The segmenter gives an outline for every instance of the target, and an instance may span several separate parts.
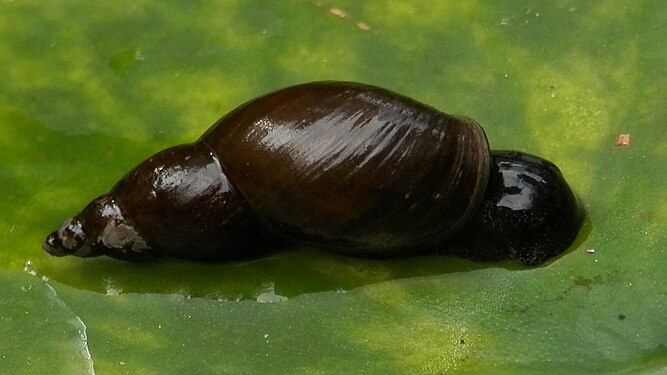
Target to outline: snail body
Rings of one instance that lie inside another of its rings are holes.
[[[43,247],[52,255],[107,256],[130,260],[165,256],[201,260],[235,259],[282,241],[294,241],[356,256],[397,256],[444,248],[449,242],[458,254],[480,260],[494,260],[509,256],[523,264],[536,264],[566,249],[578,233],[583,214],[573,193],[554,164],[523,153],[490,151],[483,129],[474,121],[466,117],[449,115],[411,99],[374,86],[345,82],[317,82],[286,88],[245,103],[219,120],[195,143],[174,147],[155,154],[124,176],[109,192],[90,203],[78,216],[68,220],[45,240]],[[487,242],[471,243],[464,233],[473,238],[483,235]]]

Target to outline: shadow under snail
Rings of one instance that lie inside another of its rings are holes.
[[[452,253],[479,261],[494,261],[509,257],[522,264],[535,265],[564,251],[572,243],[582,224],[583,210],[557,167],[546,160],[516,151],[490,151],[483,129],[469,117],[447,115],[431,107],[382,88],[351,82],[316,82],[286,88],[249,101],[218,120],[197,142],[173,147],[153,155],[124,176],[108,193],[98,197],[46,238],[42,246],[51,255],[89,257],[104,255],[128,261],[166,256],[196,260],[226,260],[242,258],[257,251],[293,241],[354,256],[389,257],[429,252]]]

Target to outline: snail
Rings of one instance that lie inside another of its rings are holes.
[[[299,243],[354,256],[389,257],[446,251],[480,261],[510,258],[522,264],[536,265],[564,251],[578,234],[583,216],[582,206],[556,166],[542,158],[515,151],[490,151],[484,130],[469,117],[448,115],[424,104],[382,88],[359,83],[327,81],[303,84],[276,91],[245,103],[217,121],[196,142],[170,148],[153,155],[125,175],[108,193],[100,196],[46,238],[42,247],[51,255],[89,257],[104,255],[125,260],[140,260],[164,256],[203,261],[238,259],[284,243]]]

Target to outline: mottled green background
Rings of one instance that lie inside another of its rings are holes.
[[[287,374],[544,374],[661,374],[667,372],[667,195],[664,191],[667,180],[667,8],[659,1],[338,1],[37,1],[5,0],[0,2],[0,282],[0,373],[15,374],[253,374],[264,373]],[[44,236],[110,186],[135,164],[162,148],[196,139],[217,118],[244,101],[271,90],[301,82],[326,79],[355,80],[387,87],[448,112],[470,115],[483,125],[494,148],[519,149],[546,157],[558,164],[585,204],[589,217],[583,234],[567,253],[543,266],[526,270],[510,263],[479,264],[448,257],[419,257],[390,261],[350,259],[300,247],[257,261],[226,264],[199,264],[168,260],[146,264],[130,264],[108,259],[52,258],[39,248]],[[625,132],[633,137],[630,147],[615,147],[616,137]]]

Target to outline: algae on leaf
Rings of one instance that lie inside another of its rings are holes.
[[[497,2],[367,1],[252,1],[183,2],[146,0],[105,2],[24,0],[0,2],[0,168],[0,281],[4,294],[0,308],[0,372],[17,374],[160,373],[320,373],[511,374],[571,373],[656,374],[667,371],[667,203],[665,196],[667,153],[667,64],[667,9],[658,2],[501,1]],[[108,190],[127,170],[160,149],[195,140],[219,117],[250,98],[292,84],[326,79],[359,81],[385,87],[451,113],[468,115],[482,124],[494,149],[517,149],[543,156],[558,165],[588,210],[586,232],[570,251],[542,267],[525,269],[509,263],[481,265],[449,257],[418,257],[390,261],[352,259],[301,247],[255,261],[204,265],[170,260],[136,265],[100,258],[86,260],[48,257],[39,247],[45,235],[89,201]],[[618,134],[631,134],[631,144],[625,148],[614,145]]]

